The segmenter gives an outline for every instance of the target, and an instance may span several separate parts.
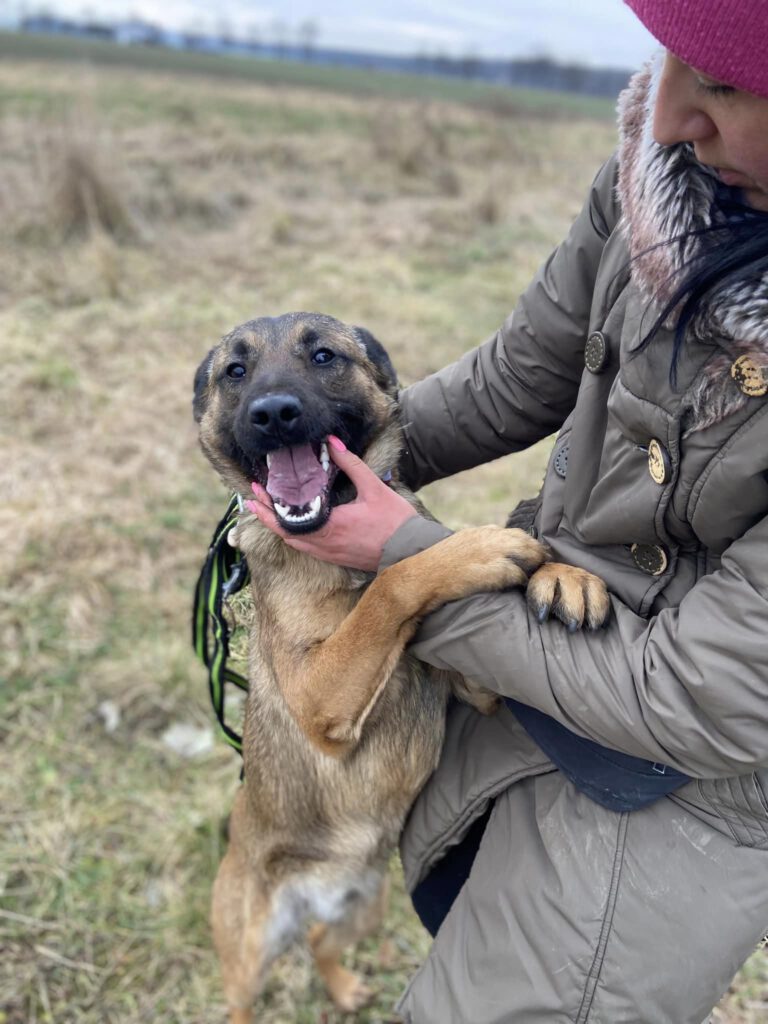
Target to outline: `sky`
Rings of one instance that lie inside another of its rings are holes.
[[[1,5],[13,13],[44,10],[66,15],[88,15],[117,19],[134,14],[172,28],[190,28],[219,31],[224,23],[245,35],[257,35],[266,42],[295,39],[300,25],[310,20],[317,28],[317,45],[404,54],[424,53],[457,56],[504,57],[545,56],[597,66],[636,68],[655,49],[653,40],[621,0],[451,0],[378,0],[364,4],[359,0],[218,0],[215,15],[210,0],[163,0],[162,4],[148,0],[2,0]]]

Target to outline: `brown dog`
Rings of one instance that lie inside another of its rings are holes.
[[[337,1007],[351,1012],[371,995],[359,978],[340,965],[341,950],[377,927],[384,909],[387,865],[410,805],[437,763],[443,739],[446,702],[452,690],[485,712],[495,708],[496,697],[411,658],[405,649],[421,618],[439,605],[478,592],[528,585],[529,600],[567,621],[599,626],[608,612],[603,583],[578,569],[547,563],[544,548],[524,531],[491,526],[466,529],[376,575],[326,564],[291,549],[250,515],[243,515],[235,534],[250,568],[255,609],[243,743],[244,782],[236,798],[230,822],[230,843],[214,885],[212,922],[232,1024],[247,1024],[270,962],[306,933],[318,968]],[[194,406],[203,450],[228,485],[247,498],[254,479],[267,488],[282,526],[293,533],[310,532],[325,522],[335,506],[355,497],[350,482],[327,457],[326,437],[335,433],[380,476],[392,472],[392,486],[423,514],[428,514],[397,476],[401,445],[395,373],[384,350],[368,332],[316,314],[289,314],[277,319],[256,319],[233,330],[209,354],[196,374]]]

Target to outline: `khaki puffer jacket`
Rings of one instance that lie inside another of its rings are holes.
[[[664,329],[640,355],[634,352],[657,315],[674,273],[703,241],[668,244],[669,239],[712,223],[717,182],[686,145],[667,148],[652,143],[650,128],[654,81],[651,71],[640,74],[622,101],[620,149],[595,179],[589,199],[566,240],[547,261],[502,329],[482,346],[402,394],[408,448],[405,475],[416,487],[526,447],[559,430],[533,524],[557,560],[574,563],[606,579],[612,598],[612,619],[603,631],[571,634],[556,623],[538,624],[519,593],[486,595],[450,604],[427,618],[411,650],[434,666],[458,670],[478,683],[537,708],[575,732],[610,748],[671,766],[694,778],[677,797],[740,844],[768,848],[768,277],[723,294],[681,356],[676,388],[669,383],[673,333]],[[412,887],[439,855],[428,827],[429,809],[416,806],[403,846],[407,880]],[[385,550],[384,566],[421,550],[446,535],[445,527],[414,518],[396,533]],[[446,792],[468,767],[471,750],[441,768]],[[504,777],[503,750],[495,761],[485,751],[486,772]]]

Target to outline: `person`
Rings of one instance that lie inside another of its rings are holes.
[[[626,0],[666,51],[634,77],[621,99],[618,153],[597,174],[586,206],[498,333],[458,362],[404,391],[402,401],[407,451],[399,471],[415,487],[521,449],[559,430],[541,494],[512,517],[548,544],[557,560],[579,565],[608,581],[612,615],[604,630],[572,632],[532,615],[521,593],[483,594],[447,605],[424,620],[411,653],[435,666],[456,670],[505,697],[505,707],[488,718],[461,704],[451,706],[442,760],[412,809],[400,845],[407,887],[435,942],[397,1008],[410,1024],[701,1024],[768,927],[768,59],[768,4],[763,0]],[[370,569],[391,564],[441,540],[450,531],[420,517],[349,452],[336,448],[333,458],[353,479],[359,495],[314,536],[285,541],[328,561]],[[256,493],[256,513],[278,533],[265,494]]]

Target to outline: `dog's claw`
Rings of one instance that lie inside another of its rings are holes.
[[[586,625],[590,629],[599,628],[606,621],[610,608],[607,592],[603,581],[591,574],[576,567],[549,562],[544,564],[531,578],[528,585],[527,596],[530,609],[540,625],[551,618],[558,618],[565,626],[572,635]]]

